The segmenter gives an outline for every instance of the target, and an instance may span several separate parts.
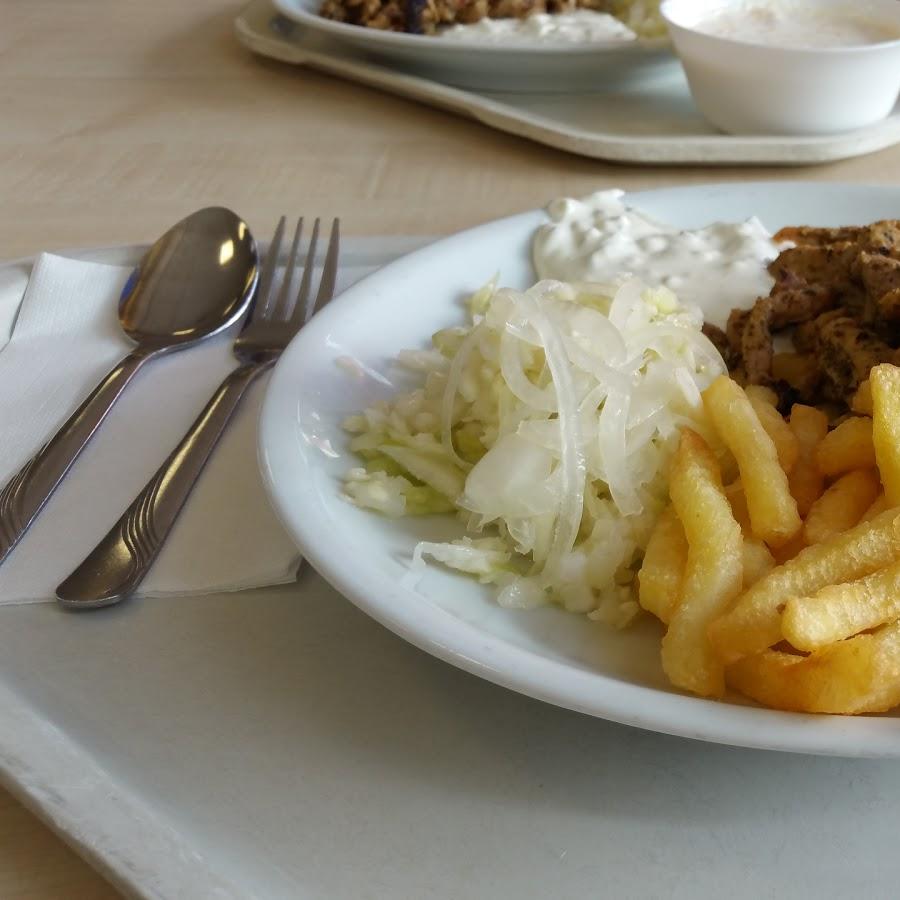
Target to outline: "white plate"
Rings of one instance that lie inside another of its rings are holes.
[[[329,20],[317,15],[322,0],[274,0],[274,4],[281,13],[312,31],[325,34],[382,62],[411,70],[418,74],[461,87],[516,91],[590,91],[614,81],[625,82],[676,62],[667,39],[605,42],[601,43],[521,45],[503,44],[494,45],[472,40],[443,40],[439,37],[383,31]]]
[[[292,343],[276,368],[263,408],[260,437],[260,461],[277,510],[306,557],[329,582],[378,621],[426,651],[489,680],[537,698],[603,718],[658,731],[742,746],[842,755],[900,755],[900,719],[890,717],[846,718],[797,715],[681,695],[668,685],[659,666],[659,632],[650,621],[619,634],[557,609],[518,612],[499,609],[487,590],[468,579],[432,568],[415,587],[405,577],[415,541],[458,532],[455,520],[443,517],[392,521],[355,508],[342,499],[340,477],[354,462],[340,425],[343,417],[395,392],[397,377],[389,361],[403,348],[424,346],[433,331],[463,319],[458,301],[500,270],[501,283],[522,288],[531,282],[530,238],[545,216],[537,211],[490,223],[446,239],[403,258],[354,286],[317,316]],[[900,188],[789,183],[754,183],[669,189],[631,195],[628,201],[653,215],[685,227],[758,215],[772,230],[788,223],[848,224],[890,217],[900,209]],[[350,356],[368,367],[369,376],[355,379],[336,360]]]

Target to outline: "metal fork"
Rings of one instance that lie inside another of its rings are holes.
[[[260,278],[255,304],[232,349],[240,364],[224,380],[183,439],[105,537],[56,591],[61,605],[78,610],[113,605],[134,591],[148,572],[226,426],[248,387],[259,375],[274,364],[293,336],[334,295],[339,249],[339,219],[333,222],[320,285],[313,301],[311,287],[320,223],[316,218],[304,263],[300,287],[295,295],[292,290],[303,227],[302,217],[297,224],[282,285],[276,296],[274,278],[285,227],[284,216],[278,223]]]

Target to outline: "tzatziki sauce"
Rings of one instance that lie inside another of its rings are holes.
[[[568,12],[552,14],[534,14],[525,18],[485,18],[471,24],[449,26],[439,32],[439,36],[448,40],[462,40],[490,44],[529,43],[557,43],[561,44],[600,43],[617,41],[626,42],[636,40],[637,34],[613,16],[585,9],[581,9]]]
[[[698,20],[694,27],[700,32],[747,43],[796,48],[838,48],[871,45],[900,38],[900,29],[896,26],[876,19],[848,3],[846,8],[834,7],[818,8],[811,2],[799,3],[788,0],[757,0],[727,7]]]
[[[538,278],[575,282],[618,284],[630,276],[638,277],[650,286],[663,285],[674,291],[682,302],[698,305],[713,323],[722,325],[733,307],[750,307],[758,297],[767,295],[774,283],[765,266],[787,245],[775,244],[768,230],[755,217],[739,223],[716,223],[694,230],[683,230],[657,221],[623,203],[623,190],[609,190],[594,193],[583,200],[564,198],[552,202],[546,210],[551,221],[538,229],[533,242],[533,262]]]

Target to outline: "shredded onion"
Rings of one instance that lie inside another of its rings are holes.
[[[521,608],[554,601],[572,610],[608,615],[634,606],[630,591],[635,567],[666,496],[666,469],[678,428],[686,424],[706,433],[700,392],[726,368],[714,345],[701,333],[702,316],[669,293],[630,279],[617,288],[544,281],[523,292],[486,286],[470,304],[471,328],[440,331],[433,341],[438,352],[419,351],[402,356],[406,367],[421,371],[425,386],[347,420],[353,447],[368,463],[346,482],[352,502],[389,514],[442,511],[452,504],[470,533],[491,529],[479,538],[418,546],[413,566],[418,571],[425,556],[497,586],[501,604]]]
[[[541,337],[557,401],[561,456],[560,464],[561,482],[560,487],[561,495],[554,536],[545,566],[545,577],[553,578],[566,553],[570,552],[576,540],[582,516],[586,469],[584,454],[581,446],[577,404],[562,336],[542,311],[536,300],[526,294],[521,297],[520,309]]]
[[[462,377],[470,356],[479,338],[479,329],[477,325],[463,340],[451,363],[446,386],[442,397],[440,421],[441,425],[441,442],[444,449],[454,462],[464,470],[471,466],[458,455],[453,444],[452,430],[454,406]]]

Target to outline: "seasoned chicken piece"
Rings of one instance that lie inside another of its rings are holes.
[[[881,362],[900,360],[900,329],[900,220],[883,220],[869,225],[826,229],[803,226],[783,228],[774,239],[797,244],[781,253],[768,267],[776,282],[768,297],[758,299],[751,310],[733,310],[728,320],[727,335],[733,356],[749,383],[777,386],[786,382],[809,403],[826,399],[845,404],[860,381],[868,377],[869,368]],[[773,366],[772,334],[790,326],[795,326],[792,337],[796,349],[803,359],[789,354]]]
[[[823,386],[825,395],[834,401],[844,402],[869,375],[871,368],[879,363],[895,361],[896,352],[869,330],[850,317],[838,315],[819,324],[817,339],[817,354],[824,377]]]
[[[813,320],[800,324],[792,334],[792,341],[796,350],[802,354],[816,354],[818,350],[819,329],[827,322],[832,319],[846,317],[847,313],[844,308],[837,308],[824,313]]]
[[[323,17],[375,29],[432,35],[443,25],[474,23],[485,18],[524,18],[535,13],[555,12],[582,7],[595,8],[596,3],[605,3],[605,0],[324,0],[319,12]]]
[[[713,343],[725,362],[729,370],[733,369],[735,362],[734,355],[728,338],[725,331],[712,323],[708,322],[704,322],[702,329],[703,334]]]
[[[814,354],[804,354],[783,352],[774,354],[771,369],[774,386],[779,395],[779,401],[787,393],[781,385],[790,387],[800,399],[802,403],[815,398],[817,389],[823,375]]]
[[[880,255],[900,259],[900,220],[882,220],[869,226],[860,240],[861,250]]]
[[[869,300],[868,308],[873,318],[880,317],[892,322],[900,321],[900,259],[862,251],[859,255],[860,274]]]
[[[731,350],[733,356],[736,360],[740,360],[743,329],[751,311],[747,309],[734,308],[729,315],[726,326],[726,334]]]
[[[773,240],[777,242],[791,241],[799,246],[814,246],[819,247],[847,242],[858,242],[865,228],[860,226],[850,226],[834,228],[827,228],[808,226],[788,226],[780,230],[773,236]]]
[[[829,287],[822,285],[812,285],[783,289],[776,285],[769,297],[758,298],[746,320],[741,335],[741,354],[749,384],[766,384],[772,381],[773,332],[811,320],[835,305],[835,296]]]
[[[857,287],[851,273],[852,266],[859,252],[859,246],[852,242],[842,242],[837,244],[822,246],[798,246],[782,251],[776,259],[769,264],[768,269],[778,283],[785,282],[790,286],[798,280],[806,284],[827,284],[838,294],[854,291]]]

